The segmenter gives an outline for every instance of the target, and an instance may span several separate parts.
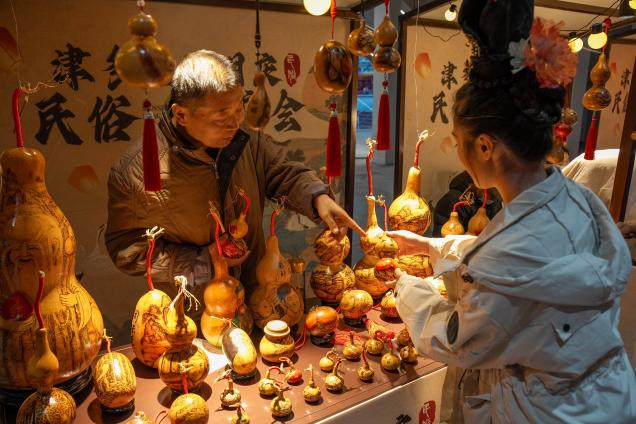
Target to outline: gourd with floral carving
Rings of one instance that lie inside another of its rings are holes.
[[[207,355],[203,350],[192,343],[197,333],[196,326],[190,317],[185,315],[185,300],[198,302],[194,296],[187,291],[187,279],[182,276],[176,276],[175,281],[178,291],[170,306],[164,311],[164,320],[166,324],[166,336],[172,347],[160,357],[158,369],[161,380],[174,391],[179,391],[184,387],[182,379],[182,370],[185,370],[184,374],[189,388],[197,388],[201,385],[209,370],[209,363]]]
[[[283,209],[282,203],[276,206],[272,214],[270,226],[270,235],[266,242],[265,253],[257,265],[256,272],[258,286],[250,298],[249,305],[254,317],[255,325],[262,329],[269,321],[277,319],[286,322],[290,327],[298,323],[302,317],[304,309],[304,301],[298,289],[291,284],[291,269],[290,265],[280,252],[278,239],[275,232],[276,218]]]
[[[357,373],[358,377],[361,381],[365,381],[365,382],[373,380],[374,374],[374,370],[370,366],[366,358],[366,354],[363,350],[362,357],[362,362],[361,366],[357,369]]]
[[[349,238],[345,235],[340,241],[336,241],[329,229],[326,229],[319,234],[314,243],[314,250],[320,262],[314,269],[310,277],[310,284],[316,295],[325,304],[335,305],[341,300],[342,294],[345,290],[353,288],[355,284],[355,276],[350,267],[343,263],[345,257],[349,254],[350,248],[350,243]]]
[[[349,331],[349,340],[344,344],[342,353],[344,357],[348,360],[359,360],[363,353],[364,349],[363,345],[356,343],[354,339],[354,335],[353,331]]]
[[[209,410],[204,399],[200,396],[193,393],[189,393],[189,386],[187,374],[188,372],[188,366],[184,364],[178,364],[181,377],[182,388],[183,394],[177,397],[173,402],[168,413],[171,424],[204,424],[208,423],[209,417]]]
[[[308,384],[304,387],[303,392],[303,396],[306,402],[311,403],[315,403],[319,402],[322,398],[321,389],[315,384],[313,372],[313,367],[310,363],[306,370],[309,374]]]
[[[339,369],[341,362],[342,364],[342,359],[337,359],[332,371],[325,379],[325,386],[329,392],[341,392],[344,388],[344,381],[343,377],[339,373]]]
[[[111,342],[104,328],[104,333],[103,337],[106,343],[106,349],[107,353],[100,357],[94,367],[94,387],[96,395],[103,409],[109,412],[121,413],[133,409],[136,390],[136,377],[134,369],[131,362],[126,356],[119,352],[111,352]]]
[[[42,295],[41,312],[50,337],[50,348],[57,358],[59,369],[53,376],[53,384],[59,384],[85,373],[100,350],[103,327],[102,316],[94,300],[75,277],[76,239],[70,223],[49,194],[45,184],[45,160],[40,151],[24,146],[19,110],[20,89],[15,89],[13,97],[13,113],[18,147],[4,150],[0,158],[2,173],[0,188],[0,256],[2,260],[0,271],[0,359],[5,365],[0,368],[0,388],[8,390],[29,390],[34,387],[27,373],[29,361],[36,352],[41,332],[34,316],[34,305],[38,289],[35,283],[41,269],[49,279]],[[91,378],[84,378],[82,386],[89,384]]]
[[[270,406],[271,413],[275,417],[281,418],[286,417],[290,415],[292,411],[292,400],[284,396],[284,392],[291,389],[288,387],[283,387],[277,382],[277,394],[276,398],[271,401]]]
[[[282,373],[281,367],[273,366],[268,368],[266,372],[264,377],[259,381],[258,385],[258,389],[261,396],[271,396],[277,393],[276,380],[271,377],[271,373],[275,371],[275,372]]]
[[[389,318],[399,318],[399,314],[397,310],[395,293],[393,290],[389,290],[383,298],[380,305],[382,313]]]
[[[17,413],[16,422],[20,424],[41,423],[56,423],[63,424],[72,423],[76,417],[76,405],[74,399],[65,391],[52,386],[59,369],[59,362],[49,347],[48,331],[44,323],[41,306],[44,290],[44,272],[39,271],[39,282],[35,302],[35,315],[37,323],[35,351],[29,360],[27,368],[27,374],[30,383],[36,387],[36,392],[30,395],[21,406]]]
[[[384,349],[384,343],[380,336],[382,334],[380,331],[376,331],[365,343],[365,349],[366,353],[373,355],[381,355]]]
[[[132,348],[137,359],[147,366],[157,368],[160,357],[171,347],[165,335],[165,323],[163,319],[164,310],[170,305],[171,301],[168,295],[162,291],[155,289],[152,278],[152,258],[157,238],[161,236],[165,230],[156,226],[146,230],[145,236],[148,243],[148,249],[146,257],[146,278],[148,286],[148,290],[137,302],[132,320],[131,330]]]
[[[217,347],[221,347],[222,337],[227,328],[227,320],[231,320],[239,327],[249,334],[253,326],[253,320],[248,308],[244,305],[245,291],[241,283],[228,273],[228,264],[221,247],[220,236],[222,224],[216,208],[211,203],[209,211],[215,222],[215,240],[216,254],[211,255],[214,271],[214,277],[209,281],[204,293],[205,308],[201,318],[201,329],[204,336],[211,344]]]

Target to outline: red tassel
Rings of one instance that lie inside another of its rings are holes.
[[[160,166],[154,116],[151,109],[151,103],[148,99],[143,102],[144,114],[143,147],[142,153],[143,159],[143,170],[145,191],[161,191]]]
[[[390,109],[388,89],[388,80],[384,79],[383,84],[384,88],[380,98],[379,112],[378,117],[377,142],[377,150],[388,150],[391,148],[390,125]]]
[[[340,127],[336,110],[336,103],[331,103],[331,115],[329,121],[328,138],[327,142],[326,175],[329,177],[338,177],[342,176],[341,142]]]
[[[593,115],[591,124],[588,130],[586,141],[584,158],[587,160],[594,160],[597,141],[599,112],[597,110]]]

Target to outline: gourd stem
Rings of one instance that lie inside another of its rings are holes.
[[[24,147],[23,135],[19,107],[19,102],[20,98],[23,93],[22,89],[18,87],[13,91],[12,100],[12,110],[17,146],[19,149]]]
[[[38,323],[39,329],[44,329],[44,323],[41,312],[41,302],[43,294],[45,279],[44,281],[45,275],[44,271],[39,271],[39,275],[38,290],[36,297],[35,304],[35,313]]]

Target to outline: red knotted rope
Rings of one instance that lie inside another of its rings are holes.
[[[415,147],[414,164],[414,168],[419,168],[419,162],[420,146],[421,146],[428,136],[428,132],[426,130],[425,135],[422,135],[419,137]]]
[[[384,0],[386,15],[389,15],[389,6],[390,0]]]
[[[611,19],[608,17],[603,20],[604,31],[607,37],[610,28],[612,24]],[[606,42],[606,43],[603,47],[602,51],[605,53],[607,46],[609,43]]]
[[[246,204],[244,210],[243,209],[243,214],[247,216],[249,210],[251,206],[251,200],[244,190],[240,189],[242,190],[239,190],[239,194],[244,200]]]
[[[463,205],[467,205],[470,203],[466,201],[458,201],[460,202],[456,202],[453,207],[453,212],[456,212],[457,207]]]
[[[484,193],[482,207],[483,208],[487,207],[486,206],[486,204],[488,197],[488,190],[486,189],[485,188]]]
[[[337,0],[331,0],[331,8],[330,12],[332,24],[331,32],[331,36],[332,40],[334,38],[335,24],[335,20],[337,12],[336,1]]]
[[[220,236],[221,224],[220,219],[217,213],[213,211],[211,215],[215,221],[215,241],[219,257],[223,257],[223,254],[220,240]]]
[[[306,321],[303,326],[302,331],[297,340],[295,340],[295,350],[297,351],[301,349],[306,343],[307,335],[306,337],[307,331],[307,326]]]
[[[146,271],[147,283],[150,291],[154,290],[154,285],[152,279],[152,257],[156,243],[156,239],[151,239],[149,245],[146,260]]]
[[[373,196],[373,180],[372,171],[371,160],[373,156],[375,151],[373,147],[374,146],[369,146],[369,152],[366,158],[366,163],[368,182],[368,194],[369,196]]]
[[[284,209],[283,205],[279,208],[275,208],[272,213],[270,223],[270,236],[273,237],[276,235],[275,228],[276,218]]]
[[[23,93],[22,89],[17,87],[13,92],[12,99],[12,111],[15,130],[16,135],[17,147],[22,148],[24,147],[23,134],[22,130],[20,113],[19,108],[19,101],[20,97]]]

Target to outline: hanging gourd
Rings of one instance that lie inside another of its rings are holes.
[[[376,71],[384,73],[384,80],[382,84],[383,88],[379,104],[377,132],[377,149],[382,151],[391,149],[390,103],[388,89],[389,83],[388,78],[388,74],[399,68],[401,61],[401,57],[399,52],[394,46],[398,36],[397,30],[391,21],[389,15],[389,4],[390,0],[384,0],[386,14],[382,21],[376,30],[374,36],[378,47],[373,56],[372,63]]]
[[[584,158],[587,160],[593,160],[595,156],[596,145],[598,133],[598,123],[600,115],[600,111],[608,107],[611,102],[611,95],[605,87],[605,85],[611,76],[611,71],[607,64],[606,51],[607,43],[603,48],[596,64],[590,72],[590,78],[593,86],[585,92],[582,101],[583,106],[587,109],[593,111],[592,120],[587,134],[585,148]],[[607,17],[603,23],[605,32],[607,36],[612,21]]]
[[[260,56],[261,37],[260,28],[260,0],[256,0],[256,26],[255,33],[256,63],[257,71],[254,77],[254,91],[248,101],[246,108],[246,122],[251,129],[259,132],[265,129],[270,119],[271,105],[265,86],[265,81],[266,75],[262,72]]]
[[[154,117],[151,103],[147,97],[147,89],[164,86],[170,83],[176,64],[169,50],[156,40],[157,24],[154,18],[144,12],[145,0],[137,0],[139,13],[129,19],[128,25],[133,37],[119,49],[114,61],[115,69],[121,80],[133,87],[146,90],[146,98],[143,104],[144,115],[143,148],[142,152],[143,162],[144,187],[148,191],[159,191],[161,187],[159,157]]]
[[[210,213],[215,223],[215,242],[216,254],[211,255],[214,271],[214,277],[209,281],[204,293],[205,308],[201,318],[201,330],[205,338],[216,347],[221,347],[222,337],[227,328],[227,320],[232,320],[234,324],[249,334],[253,326],[253,320],[248,309],[244,304],[245,294],[244,288],[238,280],[229,275],[227,261],[224,255],[220,236],[222,224],[215,205],[210,204]]]
[[[38,328],[35,333],[36,335],[34,351],[27,364],[27,375],[30,383],[36,388],[36,392],[30,395],[19,408],[16,419],[17,424],[43,423],[70,424],[76,419],[76,403],[69,393],[53,386],[60,368],[57,358],[50,349],[47,330],[43,317],[41,305],[44,291],[44,272],[39,271],[39,282],[35,299],[35,316]]]
[[[564,148],[567,144],[567,137],[572,133],[572,126],[576,123],[578,119],[576,111],[568,107],[563,107],[560,121],[554,126],[553,147],[546,157],[546,161],[553,164],[559,164],[564,162],[566,153]]]
[[[463,235],[465,232],[464,228],[461,222],[457,211],[457,207],[470,204],[466,201],[459,201],[454,204],[453,209],[450,215],[449,219],[443,226],[441,230],[441,234],[444,238],[449,235]]]
[[[316,295],[321,300],[324,305],[337,305],[342,298],[342,294],[345,290],[353,288],[355,284],[355,277],[353,272],[350,267],[343,263],[345,257],[349,254],[350,246],[349,238],[345,235],[340,241],[336,241],[329,229],[325,229],[316,239],[314,243],[315,252],[320,262],[313,270],[310,277],[310,284]]]
[[[164,312],[164,320],[166,324],[166,336],[172,347],[161,356],[158,367],[159,376],[164,383],[174,391],[180,391],[186,387],[197,388],[201,385],[209,370],[209,363],[207,355],[203,350],[192,343],[197,333],[196,325],[191,318],[185,315],[185,299],[198,305],[198,301],[187,289],[187,279],[182,276],[175,276],[175,282],[178,292],[172,302]],[[187,385],[183,385],[183,369],[185,369],[185,376],[187,380]]]
[[[486,205],[488,197],[488,191],[486,188],[483,192],[483,200],[482,205],[477,211],[475,215],[469,220],[468,225],[468,229],[467,234],[474,235],[478,236],[487,226],[491,220],[487,217]]]
[[[373,32],[367,26],[365,20],[359,12],[358,14],[359,27],[355,29],[349,34],[347,42],[348,48],[351,53],[357,56],[368,56],[372,54],[376,48],[376,43]]]
[[[107,336],[105,328],[103,338],[105,340],[107,353],[100,357],[94,367],[94,386],[96,395],[104,411],[108,413],[123,413],[134,409],[134,399],[136,391],[136,376],[131,362],[126,356],[119,352],[111,352],[111,338]]]
[[[45,182],[45,158],[39,150],[24,147],[19,107],[22,88],[13,91],[12,107],[17,147],[4,150],[0,158],[2,173],[0,188],[0,252],[2,259],[0,278],[0,359],[5,365],[0,368],[0,387],[7,391],[24,391],[34,388],[28,377],[28,364],[37,347],[40,336],[33,308],[38,290],[36,283],[40,269],[46,273],[48,280],[42,296],[41,314],[47,329],[52,335],[50,348],[57,358],[60,370],[53,375],[55,385],[68,381],[73,387],[73,394],[85,388],[91,381],[90,366],[100,350],[103,327],[102,315],[94,300],[79,282],[75,276],[76,240],[70,223],[48,192]]]
[[[368,138],[367,143],[369,150],[366,159],[366,164],[368,184],[367,207],[368,208],[366,236],[360,239],[360,244],[365,256],[354,266],[354,273],[356,280],[356,287],[366,291],[374,298],[379,300],[388,289],[385,283],[379,280],[375,276],[375,265],[378,261],[381,255],[392,257],[397,254],[397,245],[395,241],[386,235],[384,230],[379,227],[375,209],[377,201],[373,189],[373,180],[371,160],[375,152],[375,140]],[[379,201],[383,202],[380,196]]]
[[[331,39],[321,46],[315,56],[314,65],[314,75],[317,85],[324,91],[330,94],[337,95],[342,94],[350,84],[353,72],[353,63],[350,53],[342,43],[334,40],[334,36],[336,12],[336,0],[331,0]],[[330,112],[326,153],[326,168],[325,172],[330,185],[332,177],[342,177],[341,139],[340,126],[338,120],[337,103],[333,100],[330,104]]]
[[[288,262],[282,255],[279,248],[279,242],[275,232],[276,218],[284,209],[284,200],[275,206],[271,216],[270,229],[270,235],[266,241],[265,253],[257,265],[256,272],[258,286],[250,297],[249,305],[254,317],[255,325],[263,329],[268,322],[276,319],[286,322],[290,327],[298,323],[302,317],[304,309],[304,301],[298,289],[291,284],[291,268]]]
[[[160,290],[155,289],[152,278],[152,258],[157,238],[164,234],[164,229],[155,226],[144,233],[148,243],[148,248],[146,256],[146,277],[148,290],[137,302],[132,320],[131,330],[132,348],[137,359],[147,366],[157,368],[159,359],[171,346],[165,335],[165,323],[163,319],[163,313],[171,301],[167,294]]]

